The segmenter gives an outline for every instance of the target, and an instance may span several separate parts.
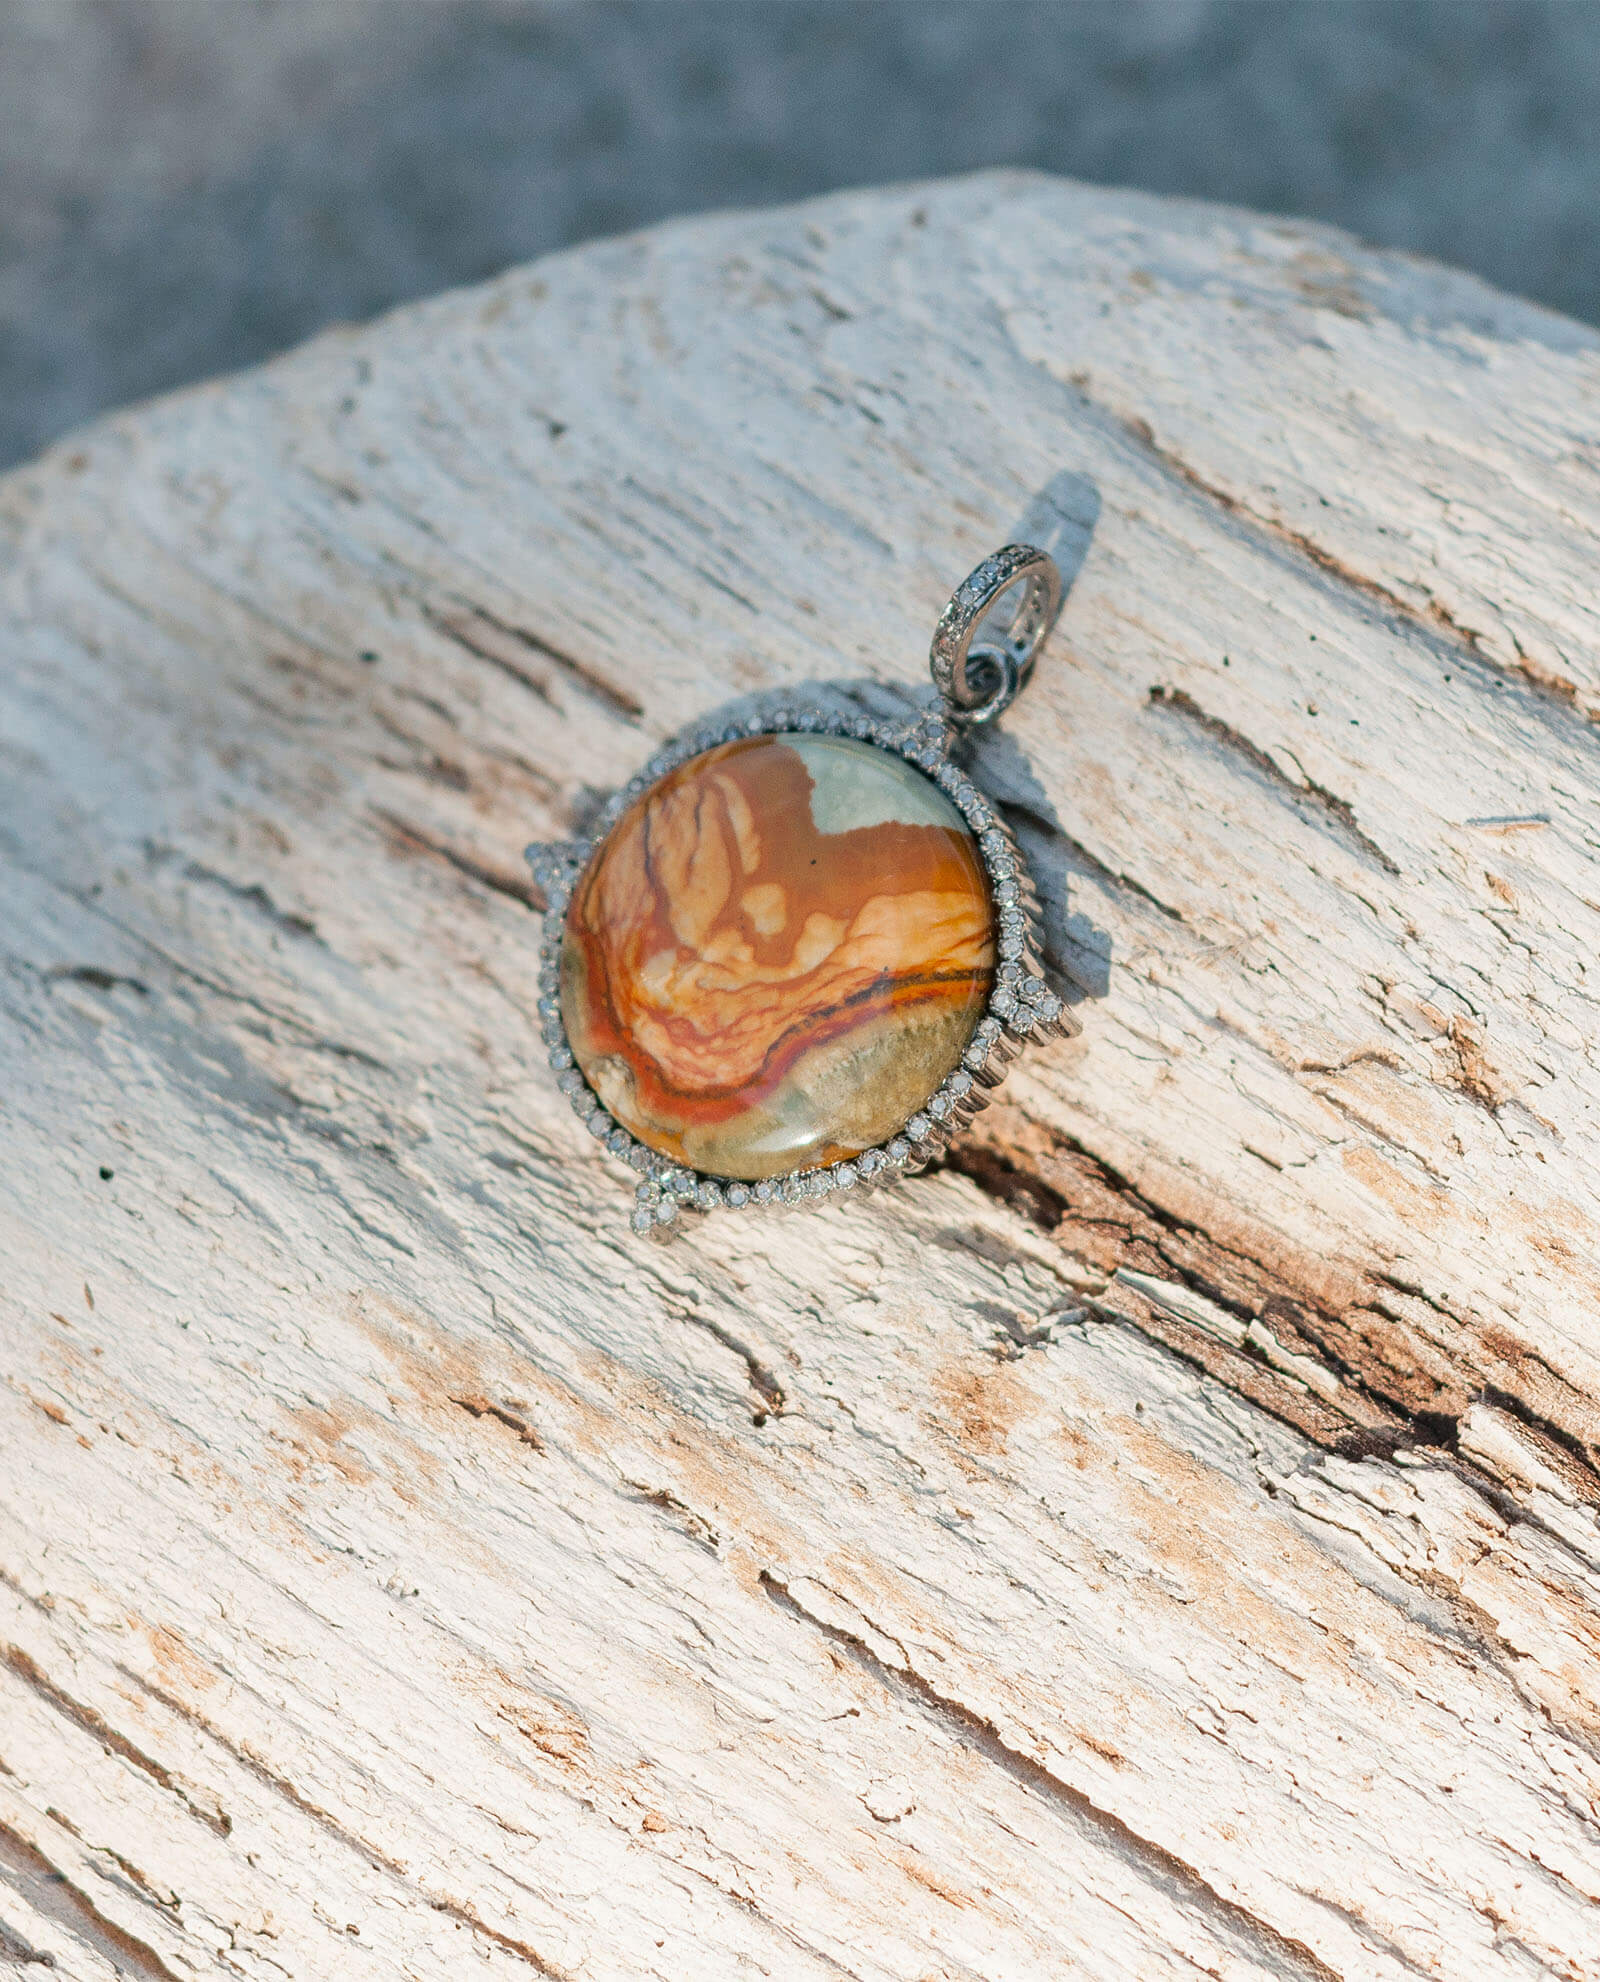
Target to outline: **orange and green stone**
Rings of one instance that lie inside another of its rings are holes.
[[[898,757],[853,739],[804,734],[746,738],[708,751],[667,774],[627,811],[594,854],[568,905],[561,960],[561,1008],[570,1046],[588,1081],[615,1118],[648,1147],[703,1172],[750,1181],[847,1158],[895,1134],[960,1062],[992,988],[995,954],[990,892],[976,842],[940,788]]]

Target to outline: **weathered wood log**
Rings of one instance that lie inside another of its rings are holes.
[[[1276,221],[1002,175],[693,222],[568,254],[99,426],[2,483],[4,1384],[0,1411],[0,1951],[76,1976],[1019,1978],[1600,1976],[1600,1052],[1599,338],[1459,276]],[[928,629],[952,584],[1063,470],[1099,492],[1099,526],[1033,688],[975,764],[1035,859],[1083,1036],[1031,1054],[947,1165],[892,1192],[775,1219],[710,1218],[666,1248],[631,1233],[627,1184],[574,1121],[543,1064],[532,1007],[538,905],[518,849],[563,834],[677,727],[741,695],[827,678],[866,698],[919,688]]]

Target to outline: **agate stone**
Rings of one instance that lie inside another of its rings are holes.
[[[895,1134],[961,1060],[993,985],[994,917],[982,859],[964,820],[938,787],[897,756],[856,740],[813,733],[747,738],[706,751],[663,777],[626,812],[597,849],[569,901],[561,958],[561,1005],[570,1047],[587,1080],[616,1119],[648,1147],[700,1171],[749,1181],[843,1159]]]

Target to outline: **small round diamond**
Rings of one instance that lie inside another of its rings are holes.
[[[677,1218],[679,1209],[677,1202],[671,1198],[665,1198],[654,1208],[654,1218],[659,1225],[668,1225]]]
[[[637,1205],[631,1216],[632,1229],[640,1233],[648,1233],[655,1222],[655,1213],[651,1207],[644,1205]]]
[[[582,1075],[575,1069],[569,1069],[561,1074],[558,1080],[558,1086],[561,1091],[570,1095],[576,1094],[584,1089],[585,1084]]]
[[[797,1174],[783,1180],[782,1189],[784,1200],[793,1204],[802,1201],[807,1194],[806,1180]]]
[[[904,1137],[894,1137],[885,1147],[885,1158],[890,1164],[897,1165],[903,1164],[910,1156],[910,1145]]]
[[[885,1159],[881,1149],[867,1149],[857,1160],[856,1166],[861,1177],[866,1178],[875,1175],[884,1167]]]
[[[952,1104],[949,1096],[943,1092],[934,1094],[927,1104],[927,1114],[935,1120],[942,1120],[949,1114]]]
[[[764,1204],[772,1201],[775,1194],[775,1188],[771,1180],[761,1180],[755,1184],[753,1195],[757,1201]]]
[[[637,1171],[647,1171],[654,1159],[651,1151],[639,1144],[635,1144],[628,1150],[626,1161]]]
[[[1002,1019],[1009,1019],[1016,1007],[1015,995],[1008,989],[1003,987],[995,992],[991,1000],[991,1009],[996,1016]]]
[[[924,1114],[916,1114],[909,1119],[905,1126],[905,1135],[913,1142],[919,1142],[930,1133],[931,1124]]]
[[[606,1139],[611,1129],[611,1120],[604,1110],[597,1108],[586,1120],[586,1126],[592,1136],[599,1140]]]
[[[612,1130],[606,1137],[607,1148],[616,1156],[626,1158],[633,1145],[632,1139],[625,1130],[619,1127]]]
[[[966,1095],[973,1085],[971,1075],[966,1072],[958,1070],[949,1077],[945,1085],[948,1092],[957,1099]]]
[[[704,1180],[696,1187],[694,1201],[697,1208],[702,1211],[709,1211],[721,1205],[723,1201],[723,1192],[714,1181]]]
[[[838,1165],[833,1174],[837,1189],[846,1190],[853,1188],[859,1179],[860,1171],[857,1165],[847,1162]]]
[[[750,1192],[744,1184],[736,1183],[729,1186],[725,1193],[725,1202],[731,1208],[737,1209],[746,1205],[750,1200]]]

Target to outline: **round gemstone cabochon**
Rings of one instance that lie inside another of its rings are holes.
[[[958,1064],[982,1013],[994,978],[994,930],[989,888],[977,847],[961,816],[939,788],[896,755],[856,740],[813,733],[746,738],[706,751],[664,776],[625,813],[595,852],[569,903],[561,957],[561,1003],[569,1044],[588,1081],[614,1117],[647,1146],[697,1170],[748,1181],[848,1158],[896,1133]]]

